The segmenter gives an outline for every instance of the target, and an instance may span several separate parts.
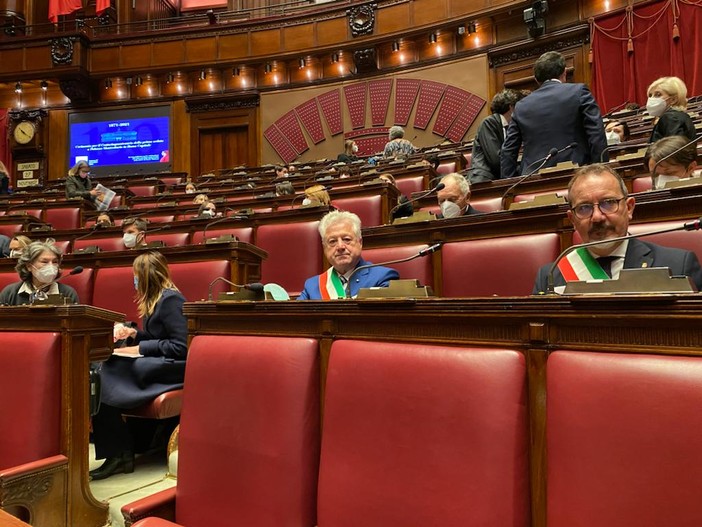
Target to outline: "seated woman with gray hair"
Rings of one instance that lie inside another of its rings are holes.
[[[404,139],[404,129],[399,126],[392,126],[389,130],[389,139],[384,148],[383,158],[406,158],[415,153],[416,149],[412,143],[408,140]]]
[[[53,238],[45,241],[35,241],[31,243],[24,249],[19,257],[15,268],[19,275],[20,281],[7,285],[0,293],[0,305],[22,305],[32,303],[35,299],[45,297],[49,295],[60,294],[67,298],[71,303],[79,303],[78,295],[72,287],[55,281],[60,277],[61,250],[55,246]]]

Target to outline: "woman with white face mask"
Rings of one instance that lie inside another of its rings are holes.
[[[358,159],[358,145],[352,140],[346,140],[344,143],[344,152],[337,156],[337,162],[350,163]]]
[[[647,112],[657,120],[653,129],[650,141],[652,143],[664,137],[679,135],[686,137],[691,141],[695,136],[695,128],[691,118],[687,113],[687,89],[685,83],[677,77],[662,77],[653,82],[647,90],[648,100],[646,106]]]
[[[19,305],[30,304],[36,299],[41,299],[47,295],[60,294],[67,298],[70,303],[79,303],[78,295],[71,286],[56,282],[60,276],[59,268],[62,253],[54,244],[54,239],[48,239],[43,242],[37,241],[30,243],[23,251],[19,257],[15,267],[22,281],[7,285],[0,293],[0,305]]]
[[[653,189],[665,188],[667,182],[676,181],[680,179],[699,176],[697,164],[697,144],[689,144],[687,139],[681,136],[672,136],[664,138],[649,146],[645,156],[645,162],[651,174]]]

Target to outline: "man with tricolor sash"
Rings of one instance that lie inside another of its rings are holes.
[[[702,289],[702,272],[697,256],[692,252],[680,249],[665,247],[637,239],[607,243],[606,240],[627,235],[629,222],[632,218],[635,204],[635,197],[629,196],[624,182],[614,169],[602,164],[592,164],[578,170],[569,183],[568,194],[570,209],[567,214],[583,243],[600,242],[604,243],[573,251],[559,261],[553,277],[555,292],[560,293],[567,281],[573,281],[617,279],[622,269],[661,267],[669,268],[673,276],[689,276],[698,289]],[[542,294],[547,292],[550,263],[540,269],[536,279],[533,294]]]
[[[334,211],[325,215],[320,221],[319,230],[325,255],[331,267],[325,272],[317,276],[307,279],[298,300],[329,300],[356,296],[359,289],[373,287],[387,287],[390,280],[399,279],[397,270],[381,266],[359,269],[371,264],[361,258],[362,247],[361,222],[357,215],[349,212]]]

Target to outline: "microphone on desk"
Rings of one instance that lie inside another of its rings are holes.
[[[419,195],[398,204],[390,210],[390,220],[394,219],[393,214],[401,208],[418,201],[432,194],[433,193],[437,193],[445,188],[445,184],[440,182],[436,186],[429,190],[424,192]]]
[[[657,174],[656,172],[659,165],[692,145],[697,143],[698,141],[702,139],[702,134],[699,134],[693,139],[677,149],[663,157],[655,163],[652,171],[651,172],[651,176],[654,190],[656,188],[655,186]]]
[[[248,284],[237,284],[223,277],[217,277],[209,284],[208,289],[208,301],[213,301],[213,288],[215,284],[221,281],[225,282],[230,285],[236,287],[240,289],[246,289],[255,292],[262,292],[264,288],[263,284],[257,282]]]
[[[678,231],[692,231],[702,229],[702,218],[697,219],[683,224],[679,226],[634,234],[629,234],[615,238],[611,238],[573,245],[562,251],[550,267],[547,276],[547,289],[546,294],[555,294],[554,277],[555,270],[560,262],[569,254],[577,249],[613,243],[643,237]]]
[[[41,286],[37,288],[33,294],[32,304],[37,301],[42,301],[48,298],[46,291],[52,287],[54,283],[59,283],[63,276],[60,276],[48,283]],[[65,276],[70,276],[79,274],[83,272],[84,268],[81,266],[76,266]]]
[[[172,196],[174,194],[170,191],[165,191],[160,194],[161,195],[157,198],[156,203],[157,203],[164,199],[164,198]]]
[[[441,248],[444,242],[438,242],[421,250],[414,254],[408,257],[393,260],[379,263],[368,264],[358,267],[352,272],[347,281],[348,287],[346,294],[346,298],[351,298],[351,290],[352,278],[360,271],[371,268],[390,265],[407,262],[419,258],[424,257],[435,252]]]
[[[517,181],[506,190],[501,199],[501,205],[503,210],[507,210],[506,203],[507,199],[514,196],[514,189],[530,177],[536,174],[555,156],[570,149],[577,147],[577,142],[573,142],[568,145],[560,149],[554,148],[551,149],[546,156],[530,164],[527,168],[529,168],[537,163],[541,163],[535,170],[519,177]]]
[[[209,222],[204,226],[203,233],[203,242],[201,243],[206,243],[207,237],[207,232],[209,228],[220,223],[230,220],[235,219],[241,219],[240,217],[232,216],[226,216],[227,210],[233,211],[233,209],[229,209],[225,209],[225,216],[224,216],[213,221]]]

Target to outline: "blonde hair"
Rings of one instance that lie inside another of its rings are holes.
[[[135,300],[137,304],[138,312],[139,316],[143,318],[152,314],[156,305],[163,295],[163,291],[167,289],[178,290],[171,278],[167,260],[160,252],[154,251],[150,251],[136,257],[133,263],[133,271],[138,281]]]
[[[7,169],[5,164],[0,160],[0,173],[5,173],[3,174],[9,175],[8,169]]]
[[[676,109],[683,111],[687,110],[687,89],[685,84],[679,77],[661,77],[653,82],[648,88],[647,93],[648,97],[651,97],[653,92],[657,88],[666,93],[671,97],[670,106]]]
[[[71,176],[75,176],[83,166],[84,167],[90,168],[88,163],[85,161],[78,161],[70,170],[69,168],[68,175]]]
[[[319,204],[328,206],[331,202],[330,197],[327,191],[325,186],[321,185],[315,185],[308,188],[304,191],[306,197],[311,200],[315,204]]]

